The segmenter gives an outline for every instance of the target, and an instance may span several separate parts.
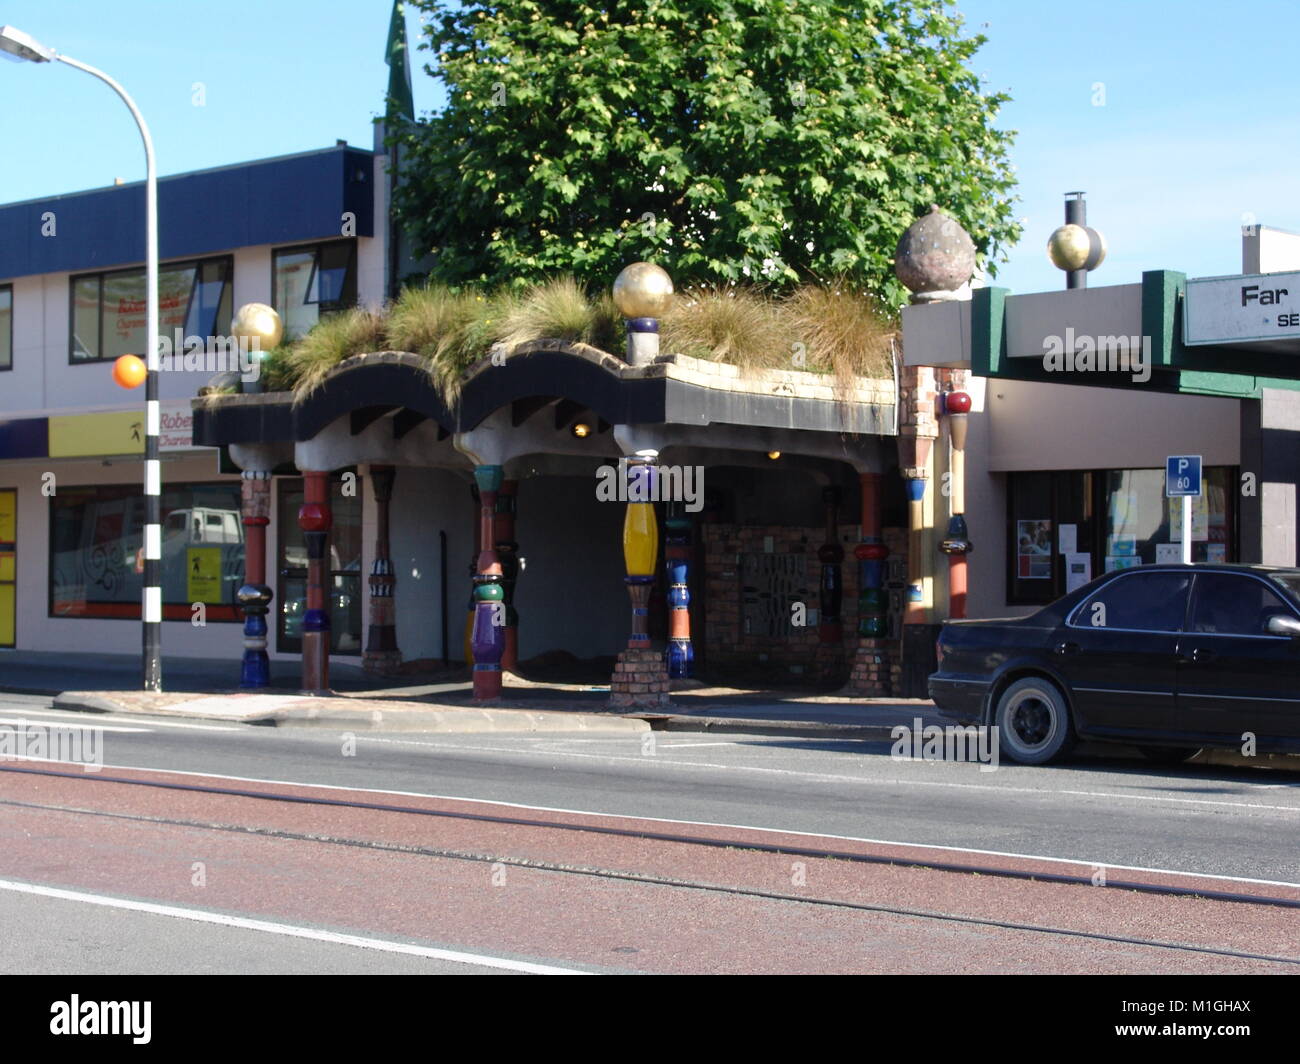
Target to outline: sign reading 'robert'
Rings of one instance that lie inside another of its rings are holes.
[[[1188,280],[1184,319],[1184,343],[1190,345],[1300,339],[1300,273],[1274,273]]]

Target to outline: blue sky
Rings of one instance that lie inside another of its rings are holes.
[[[1262,0],[1237,8],[1206,0],[1090,0],[1086,4],[1060,5],[1042,0],[962,0],[957,9],[990,39],[972,64],[990,87],[1012,93],[999,125],[1020,131],[1012,156],[1020,183],[1017,215],[1027,219],[1026,232],[996,281],[1019,292],[1063,287],[1063,277],[1045,261],[1045,239],[1062,220],[1064,191],[1087,191],[1090,223],[1106,235],[1111,252],[1091,284],[1135,282],[1143,269],[1172,268],[1200,277],[1240,270],[1240,226],[1250,220],[1300,232],[1300,112],[1296,111],[1300,4],[1295,0]],[[153,131],[163,174],[324,147],[338,139],[369,148],[388,73],[383,58],[391,0],[117,0],[109,4],[64,0],[5,0],[0,18],[73,57],[106,69],[134,95]],[[131,117],[106,86],[61,64],[0,63],[0,203],[142,178],[142,155]],[[435,82],[415,72],[416,108],[427,109],[439,103]],[[1104,85],[1104,106],[1094,106],[1099,81]],[[195,83],[202,83],[203,106],[195,106]],[[410,15],[413,43],[420,24]]]

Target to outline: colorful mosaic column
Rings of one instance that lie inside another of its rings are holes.
[[[363,654],[363,669],[382,674],[395,672],[401,664],[402,657],[397,644],[395,618],[395,570],[390,557],[390,507],[396,470],[391,466],[371,466],[370,473],[376,507],[376,535],[371,573],[369,579],[370,595],[369,628],[366,648]]]
[[[497,501],[495,517],[495,545],[502,568],[502,584],[504,595],[504,640],[501,666],[503,670],[513,670],[517,667],[518,644],[518,619],[514,604],[514,593],[519,569],[518,558],[518,544],[515,539],[516,515],[518,480],[503,479]]]
[[[889,552],[881,536],[881,474],[863,472],[859,475],[861,494],[861,526],[862,540],[853,550],[858,563],[858,643],[850,675],[849,689],[851,693],[868,697],[878,697],[889,694],[890,678],[890,662],[885,640],[888,634],[888,594],[885,588],[886,564]]]
[[[329,693],[330,620],[327,596],[329,578],[328,549],[329,531],[332,525],[332,514],[329,504],[329,489],[330,477],[328,472],[304,471],[304,502],[299,511],[298,522],[303,532],[308,555],[307,602],[302,627],[302,687],[305,692],[315,694]]]
[[[668,581],[669,627],[669,638],[666,650],[666,661],[670,678],[688,678],[692,676],[694,658],[690,632],[690,619],[689,564],[691,553],[691,518],[682,513],[678,505],[673,505],[673,514],[665,519],[667,530],[665,552]]]
[[[825,644],[839,644],[842,639],[841,612],[842,606],[842,562],[845,554],[838,537],[838,512],[841,499],[841,490],[834,485],[823,489],[822,497],[825,508],[825,541],[818,551],[818,557],[822,565],[820,592],[820,616],[819,633],[820,641]]]
[[[949,557],[949,617],[954,620],[966,617],[968,567],[966,556],[973,548],[964,516],[964,456],[971,399],[967,393],[953,390],[944,396],[944,412],[947,416],[951,447],[950,470],[950,519],[946,535],[940,544],[940,550]]]
[[[241,686],[245,688],[262,688],[269,686],[270,678],[267,645],[267,616],[273,596],[272,590],[266,583],[266,542],[270,511],[270,472],[247,470],[242,473],[241,496],[242,521],[245,531],[245,582],[235,596],[245,615]]]
[[[473,696],[477,701],[499,698],[502,687],[501,661],[505,643],[503,570],[495,548],[495,523],[497,500],[503,477],[503,467],[499,465],[479,465],[474,473],[480,496],[480,541],[482,548],[478,560],[473,593],[475,609],[471,645],[473,657]]]
[[[658,530],[653,501],[656,451],[641,451],[627,460],[626,478],[628,499],[623,532],[623,548],[627,575],[625,579],[631,602],[631,629],[626,650],[620,653],[611,682],[611,704],[615,706],[651,706],[667,704],[669,681],[665,656],[652,650],[648,630],[648,604],[654,581],[658,550]]]

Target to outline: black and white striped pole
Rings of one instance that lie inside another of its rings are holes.
[[[161,478],[159,456],[160,410],[158,392],[159,330],[157,207],[157,183],[154,151],[150,132],[136,104],[119,83],[98,69],[59,53],[9,25],[0,28],[0,50],[21,59],[40,63],[55,60],[95,76],[112,88],[127,106],[136,122],[144,145],[147,166],[146,183],[146,403],[145,476],[144,583],[142,601],[143,639],[143,690],[161,691],[161,517],[160,508]]]

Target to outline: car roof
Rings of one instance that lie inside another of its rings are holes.
[[[1300,577],[1300,567],[1288,567],[1247,563],[1209,563],[1201,562],[1189,564],[1168,562],[1162,563],[1146,564],[1116,571],[1125,573],[1142,571],[1179,570],[1241,572],[1263,574],[1282,574]]]

